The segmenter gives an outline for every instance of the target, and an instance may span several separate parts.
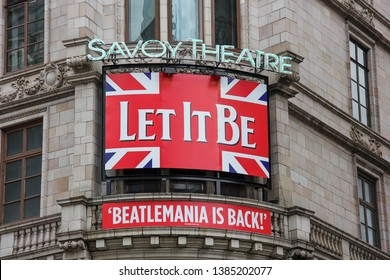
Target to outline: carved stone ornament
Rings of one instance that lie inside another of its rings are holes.
[[[71,252],[83,250],[87,250],[87,246],[84,240],[80,239],[79,240],[75,240],[62,242],[59,242],[59,248],[64,250],[65,251]]]
[[[0,91],[0,103],[7,103],[17,99],[22,99],[28,96],[32,96],[37,94],[46,92],[63,87],[70,85],[67,82],[66,77],[75,73],[69,67],[65,67],[52,63],[46,65],[44,69],[40,72],[39,76],[35,78],[32,82],[27,80],[23,77],[17,80],[10,85],[15,90],[10,93],[6,94]]]
[[[365,137],[365,135],[355,127],[353,125],[350,132],[351,139],[358,144],[368,149],[375,154],[379,156],[382,156],[381,145],[375,138],[371,137]]]
[[[368,9],[364,8],[363,8],[359,10],[357,7],[355,0],[344,0],[343,4],[344,4],[349,11],[354,13],[359,17],[361,17],[364,21],[368,22],[371,26],[374,26],[374,18],[373,13],[371,13]]]
[[[304,260],[308,260],[313,259],[313,254],[307,250],[298,248],[290,250],[288,254],[287,255],[288,258],[293,259],[300,260],[298,259]]]
[[[66,61],[67,66],[72,69],[74,73],[78,73],[88,71],[92,68],[91,62],[88,59],[86,55],[82,55],[84,56],[79,56],[68,58]]]

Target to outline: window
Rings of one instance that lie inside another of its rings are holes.
[[[200,32],[199,27],[200,19],[199,21],[200,0],[169,0],[169,7],[172,7],[169,10],[169,31],[170,29],[169,39],[172,41],[179,41],[186,40],[190,38],[200,38]]]
[[[376,198],[375,191],[375,183],[367,178],[359,174],[358,179],[358,188],[359,206],[359,210],[361,230],[361,239],[371,245],[379,247],[377,220]]]
[[[7,22],[6,25],[6,71],[9,72],[21,69],[25,67],[41,63],[43,63],[44,53],[44,0],[31,0],[27,1],[13,0],[8,0],[7,4],[6,13]]]
[[[2,223],[4,224],[40,216],[41,175],[42,155],[42,124],[36,123],[10,130],[4,132],[4,144],[2,166],[3,174],[1,179],[3,183],[2,192]]]
[[[349,44],[350,46],[350,54],[351,76],[352,103],[352,109],[353,117],[369,127],[370,124],[369,98],[368,83],[367,53],[368,51],[355,42],[351,40]]]
[[[128,28],[127,35],[127,41],[134,42],[141,40],[145,41],[150,40],[157,39],[159,36],[159,0],[128,0],[126,4]]]
[[[238,30],[239,14],[238,10],[239,4],[237,0],[214,0],[214,8],[215,30],[215,44],[224,45],[232,45],[238,47]]]

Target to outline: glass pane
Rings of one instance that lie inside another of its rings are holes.
[[[41,176],[38,176],[34,177],[26,179],[26,185],[25,196],[26,198],[38,195],[40,195],[41,191]]]
[[[365,79],[366,75],[365,70],[361,67],[359,67],[359,84],[365,87],[366,87],[366,77]]]
[[[215,10],[215,40],[216,44],[225,45],[232,45],[237,46],[237,17],[236,0],[215,0],[215,7],[217,7]]]
[[[14,28],[7,31],[7,50],[17,49],[18,48],[22,48],[24,45],[24,39],[25,41],[24,34],[24,28],[22,27],[18,27],[20,28]]]
[[[350,53],[350,57],[355,60],[356,60],[356,54],[355,45],[354,43],[350,41],[349,43]]]
[[[364,207],[361,205],[359,205],[359,209],[360,221],[361,223],[365,224],[365,214]]]
[[[156,32],[155,28],[156,24],[155,5],[155,0],[132,0],[129,4],[129,18],[130,22],[129,31],[129,35],[130,41],[137,41],[141,39],[145,41],[147,40],[156,39]]]
[[[15,202],[17,203],[13,203],[5,205],[4,206],[4,214],[3,223],[8,223],[20,220],[20,202]]]
[[[28,57],[27,64],[28,66],[40,63],[44,62],[43,61],[43,59],[44,43],[42,42],[29,46],[28,47],[28,51],[27,49]]]
[[[42,20],[41,20],[28,24],[28,39],[27,44],[31,44],[44,41],[44,21]]]
[[[18,160],[18,161],[11,162],[6,164],[6,182],[12,181],[15,180],[20,179],[22,175],[22,160]]]
[[[358,59],[358,63],[364,66],[365,66],[364,52],[363,49],[362,49],[358,47],[357,50]]]
[[[361,113],[361,122],[366,125],[368,125],[368,122],[367,109],[361,106],[360,105]]]
[[[24,4],[23,4],[8,8],[8,15],[7,26],[8,28],[11,27],[23,24],[24,22]]]
[[[365,196],[365,200],[369,203],[373,204],[374,202],[374,189],[372,185],[367,182],[364,182]]]
[[[39,19],[43,19],[44,17],[44,0],[31,0],[29,1],[28,10],[28,20],[29,22],[32,21]]]
[[[41,158],[42,158],[41,155],[39,155],[37,156],[31,157],[26,159],[26,176],[30,176],[38,174],[42,173],[41,172],[41,163],[42,165]]]
[[[360,120],[359,115],[359,106],[357,102],[355,101],[351,102],[353,103],[353,117],[357,119],[358,120]]]
[[[9,72],[14,71],[20,69],[24,67],[24,49],[18,49],[20,50],[15,50],[7,53],[7,71]]]
[[[361,238],[363,241],[367,241],[366,231],[366,227],[362,224],[361,225]]]
[[[358,178],[358,194],[359,198],[363,199],[363,182],[361,178]]]
[[[189,38],[199,38],[198,23],[199,18],[198,13],[198,0],[172,0],[172,37],[173,41],[178,41],[185,40]]]
[[[355,81],[357,81],[357,77],[356,70],[357,72],[356,68],[356,64],[353,62],[350,63],[351,67],[351,79]]]
[[[43,147],[42,146],[42,125],[37,126],[31,127],[27,129],[27,150],[31,150],[39,148]]]
[[[368,229],[368,238],[367,242],[371,245],[374,245],[375,247],[376,244],[375,231],[369,228]]]
[[[25,219],[35,217],[39,217],[40,213],[40,197],[36,197],[31,199],[25,200],[24,211],[24,217]]]
[[[358,95],[357,91],[358,91],[357,87],[357,83],[353,81],[351,82],[352,94],[353,99],[357,101],[358,99]]]
[[[374,224],[375,218],[375,214],[372,210],[368,209],[366,209],[367,225],[372,228],[375,228]]]
[[[18,130],[18,131],[7,133],[7,156],[9,156],[20,153],[23,151],[23,130]]]
[[[16,182],[5,184],[5,194],[4,201],[5,203],[17,200],[20,200],[21,196],[21,181],[16,181]]]
[[[360,104],[364,106],[365,107],[367,107],[366,92],[366,90],[362,87],[360,85],[359,89],[360,103]]]

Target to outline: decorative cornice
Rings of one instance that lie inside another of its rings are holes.
[[[379,156],[382,157],[381,145],[378,140],[377,140],[373,137],[368,137],[366,136],[359,130],[354,126],[352,126],[351,129],[350,133],[351,139],[359,145],[369,150]]]
[[[87,250],[87,246],[84,240],[83,239],[79,239],[77,240],[70,240],[62,242],[58,242],[59,248],[63,250],[68,252],[72,252],[84,250]]]
[[[6,94],[0,91],[0,105],[6,103],[17,100],[21,100],[25,98],[43,93],[50,92],[60,88],[71,86],[67,81],[67,77],[73,74],[71,68],[52,63],[48,63],[45,67],[36,78],[32,81],[27,80],[24,76],[11,83],[11,87],[15,90],[8,94]]]
[[[302,120],[309,125],[321,133],[336,141],[348,149],[364,157],[371,162],[381,168],[385,170],[390,169],[390,162],[389,162],[370,149],[366,146],[360,145],[357,148],[356,142],[341,132],[331,127],[320,120],[311,115],[306,111],[300,108],[296,105],[292,103],[289,103],[289,111],[295,116]]]
[[[298,82],[299,83],[294,83],[294,87],[300,92],[308,96],[320,105],[328,110],[333,114],[334,114],[357,127],[366,134],[370,137],[377,139],[378,142],[387,147],[390,148],[390,140],[384,137],[375,131],[366,126],[361,124],[349,114],[335,106],[329,101],[322,97],[318,94],[303,84]]]
[[[16,119],[20,119],[24,117],[40,114],[40,113],[45,112],[47,111],[47,107],[43,107],[45,108],[41,108],[24,112],[19,114],[14,115],[4,118],[0,118],[0,124],[3,123],[5,123]]]
[[[375,27],[373,19],[374,19],[373,13],[368,10],[367,8],[363,8],[359,9],[356,4],[355,0],[345,0],[341,3],[348,9],[349,12],[354,13],[360,18],[361,18],[369,24],[374,27]]]
[[[176,73],[188,74],[209,75],[218,75],[227,77],[235,79],[246,80],[255,82],[264,83],[265,81],[263,77],[258,75],[254,76],[253,77],[253,73],[235,72],[224,71],[222,70],[209,67],[187,67],[184,65],[169,65],[163,64],[157,65],[155,64],[149,65],[140,65],[136,67],[117,68],[109,69],[108,68],[107,72],[112,74],[117,73],[130,73],[134,72],[138,73],[153,72],[163,72],[167,73],[168,69],[172,69]]]
[[[287,257],[288,259],[292,259],[311,260],[313,259],[313,253],[305,249],[298,248],[294,248],[287,253]]]

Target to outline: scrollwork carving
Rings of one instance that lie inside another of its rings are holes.
[[[63,250],[68,252],[71,251],[87,250],[87,246],[84,240],[80,239],[78,240],[73,240],[69,241],[61,242],[58,243],[60,249],[64,249]]]
[[[301,259],[308,260],[313,259],[313,253],[307,250],[299,248],[295,248],[295,249],[290,250],[288,254],[287,255],[288,258],[297,260]]]
[[[52,63],[48,63],[45,67],[36,78],[32,82],[23,77],[11,83],[11,87],[15,90],[7,94],[0,92],[0,103],[7,103],[17,99],[22,99],[28,96],[32,96],[37,94],[46,92],[66,86],[70,86],[69,85],[66,80],[69,71],[69,67],[65,67]],[[72,73],[68,75],[72,75]]]
[[[344,4],[347,9],[351,12],[355,13],[358,17],[362,18],[363,20],[367,22],[372,26],[374,26],[374,18],[373,13],[370,12],[367,8],[363,8],[359,10],[357,7],[355,0],[344,0],[343,4]]]
[[[382,156],[381,145],[378,140],[377,140],[373,137],[369,137],[367,141],[366,138],[364,134],[355,127],[353,125],[350,132],[351,139],[355,142],[368,149],[375,154],[379,156]]]

